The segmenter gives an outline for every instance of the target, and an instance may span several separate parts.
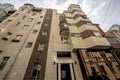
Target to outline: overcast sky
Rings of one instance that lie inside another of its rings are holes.
[[[21,6],[26,3],[30,3],[37,7],[50,8],[57,9],[58,12],[61,13],[64,11],[62,10],[66,10],[68,6],[72,3],[73,4],[78,4],[80,5],[82,9],[91,20],[94,23],[100,24],[100,27],[106,32],[109,28],[111,26],[114,24],[120,24],[120,0],[0,0],[1,5],[3,3],[10,3],[14,5],[17,10],[20,6]],[[107,17],[106,15],[107,12]],[[110,4],[110,8],[109,6]]]

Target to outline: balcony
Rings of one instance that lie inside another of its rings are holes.
[[[108,41],[103,37],[96,37],[92,36],[90,37],[89,37],[83,40],[81,37],[70,37],[73,50],[86,48],[87,49],[106,49],[111,47],[112,46],[108,43],[110,42],[106,42]]]
[[[60,34],[63,35],[69,35],[69,29],[67,23],[61,23],[60,26]]]
[[[77,14],[72,17],[75,19],[79,17],[82,17],[83,19],[87,19],[87,16],[82,14]]]
[[[33,8],[32,10],[34,11],[41,12],[42,10],[42,8]]]
[[[69,30],[67,22],[65,18],[65,15],[60,15],[59,20],[60,18],[60,24],[59,22],[60,30],[60,34],[63,35],[69,35]]]
[[[75,9],[74,9],[70,12],[73,14],[75,12],[82,12],[82,11]]]
[[[84,39],[83,41],[81,37],[70,37],[73,50],[86,48],[86,43],[85,45]]]
[[[120,43],[111,43],[112,47],[115,48],[120,48]]]
[[[87,48],[92,49],[106,49],[111,47],[111,46],[107,40],[105,40],[107,39],[103,37],[99,37],[91,36],[85,39],[84,40],[87,47]]]

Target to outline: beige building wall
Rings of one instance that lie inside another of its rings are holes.
[[[84,65],[85,65],[87,69],[86,68],[87,73],[89,76],[93,76],[92,72],[91,67],[94,67],[95,68],[98,75],[101,75],[102,74],[102,70],[100,68],[101,65],[104,67],[106,74],[103,74],[107,76],[108,76],[110,80],[116,80],[116,78],[120,78],[119,75],[120,77],[120,72],[117,66],[118,64],[115,59],[111,53],[104,53],[108,60],[109,61],[111,62],[112,66],[113,67],[109,68],[110,64],[108,67],[106,64],[106,60],[101,56],[102,52],[101,54],[102,50],[101,52],[97,51],[94,52],[94,49],[92,53],[92,51],[82,50],[82,54],[79,55],[82,55],[85,62],[84,61]],[[115,69],[114,70],[114,72],[111,71],[111,68]]]
[[[0,58],[3,59],[3,57],[8,56],[10,57],[7,63],[4,68],[0,71],[0,80],[4,79],[9,80],[23,80],[26,69],[29,61],[35,44],[39,31],[41,27],[40,27],[45,14],[46,10],[44,8],[41,13],[37,12],[36,11],[36,15],[32,16],[33,12],[30,7],[26,5],[22,7],[21,8],[13,14],[0,24],[1,27],[0,28],[1,29],[4,31],[0,32],[0,50],[2,50],[2,53],[0,54]],[[7,32],[11,32],[12,34],[8,40],[6,41],[2,39]],[[16,36],[17,35],[23,35],[21,39],[20,38],[20,42],[12,42],[12,41]],[[32,46],[31,47],[27,47],[28,42],[32,42]],[[24,24],[25,25],[29,25],[25,31],[23,28]],[[12,20],[9,24],[5,24],[7,20]],[[19,22],[20,22],[19,26],[17,27],[15,27],[18,21]],[[29,22],[29,18],[33,18],[33,21]],[[37,33],[33,33],[33,30],[37,30]],[[26,15],[25,19],[22,19],[24,15],[25,17]],[[38,22],[41,22],[40,24],[36,23]],[[22,10],[20,9],[22,8],[25,10]],[[17,16],[13,16],[17,14],[18,14]],[[43,16],[43,18],[39,17],[42,16]],[[29,13],[27,12],[30,11]]]
[[[87,49],[99,49],[103,50],[107,49],[111,47],[108,41],[101,35],[99,30],[96,26],[92,24],[89,18],[81,10],[79,5],[71,4],[68,9],[62,14],[58,14],[56,10],[53,9],[51,25],[49,40],[48,45],[47,58],[46,63],[44,80],[62,80],[60,76],[63,76],[62,69],[62,65],[66,64],[69,66],[70,70],[71,80],[84,80],[83,76],[81,66],[78,55],[78,50],[82,52],[83,57],[82,58],[85,62],[84,61],[84,65],[87,71],[87,76],[93,75],[91,73],[91,72],[89,60],[91,60],[85,55],[85,51],[87,51]],[[26,72],[29,66],[28,66],[30,62],[32,55],[37,53],[33,53],[34,49],[34,48],[38,48],[38,45],[37,47],[35,46],[38,38],[40,37],[39,33],[43,26],[43,22],[45,17],[45,14],[49,14],[50,13],[46,13],[48,9],[39,8],[39,9],[30,4],[26,4],[5,20],[0,24],[0,62],[2,62],[4,56],[5,57],[9,57],[9,58],[5,66],[1,71],[0,69],[0,80],[23,80],[25,76],[25,74],[29,74],[32,75],[32,73],[28,73]],[[116,75],[113,74],[106,65],[104,60],[102,59],[100,55],[99,51],[92,54],[94,57],[98,56],[101,58],[101,62],[97,64],[101,65],[105,65],[104,66],[107,72],[107,76],[111,76],[110,77],[111,80],[115,80],[114,76],[119,77],[120,72],[117,69],[116,65],[118,65],[118,63],[114,61],[111,61],[111,60],[110,57],[113,57],[110,53],[106,55],[108,58],[112,63],[114,68],[116,72]],[[98,66],[96,64],[96,61],[93,57],[93,62],[95,62],[95,64],[91,65],[96,68],[97,72],[99,72]],[[21,38],[19,38],[19,41],[15,41],[12,39],[15,39],[16,35],[21,35]],[[4,38],[3,38],[8,32],[9,36],[10,37]],[[27,28],[23,27],[25,25],[29,25]],[[66,57],[66,53],[67,55],[69,53],[70,55]],[[35,79],[31,79],[31,75],[29,79],[33,80]],[[33,10],[37,8],[37,11]],[[79,15],[75,18],[73,18],[77,15]],[[48,12],[52,11],[50,10],[50,8]],[[60,57],[61,55],[62,53],[62,57]],[[64,16],[60,16],[63,15],[64,13]],[[18,26],[15,25],[18,24]]]

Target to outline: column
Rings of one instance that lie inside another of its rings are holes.
[[[71,78],[73,80],[75,80],[73,70],[72,63],[68,65],[70,66]]]
[[[61,80],[61,65],[62,64],[58,63],[58,80]]]

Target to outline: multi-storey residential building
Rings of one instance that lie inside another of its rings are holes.
[[[0,22],[1,22],[13,13],[15,12],[15,9],[13,5],[8,3],[4,4],[0,4]]]
[[[0,80],[97,80],[95,79],[102,80],[116,80],[120,78],[120,69],[118,63],[114,57],[109,50],[111,46],[105,37],[103,37],[104,33],[99,27],[99,25],[95,24],[93,24],[90,20],[84,13],[81,9],[79,5],[73,4],[71,4],[68,8],[68,10],[65,10],[63,14],[58,14],[56,10],[52,9],[40,8],[35,7],[31,4],[25,4],[25,5],[21,7],[14,13],[0,24],[0,60]]]
[[[116,30],[120,30],[120,25],[116,24],[115,24],[111,26],[109,30],[110,31]]]
[[[113,33],[116,37],[119,43],[120,41],[120,25],[115,24],[113,25],[112,25],[107,33],[108,34],[109,33]]]
[[[115,55],[120,59],[120,25],[117,25],[115,24],[111,27],[110,28],[108,32],[106,32],[106,36],[108,40],[111,44],[112,46],[112,50]],[[120,63],[120,60],[119,61]]]

